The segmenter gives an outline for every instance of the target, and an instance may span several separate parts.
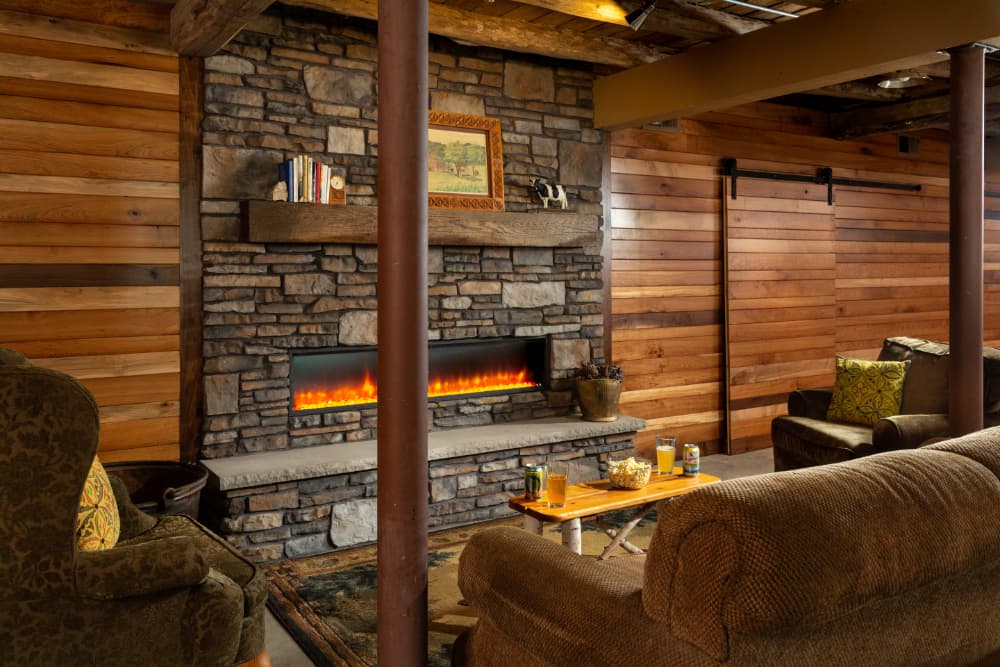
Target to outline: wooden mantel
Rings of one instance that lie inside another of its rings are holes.
[[[600,244],[598,216],[558,210],[518,212],[430,209],[428,224],[429,245],[462,246],[573,247]],[[327,243],[376,244],[377,207],[349,205],[345,206],[256,200],[243,202],[248,241],[263,243]]]

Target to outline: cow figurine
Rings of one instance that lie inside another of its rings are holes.
[[[545,179],[536,177],[530,179],[530,184],[536,191],[541,199],[544,208],[548,208],[549,202],[558,203],[562,209],[566,209],[568,206],[567,196],[563,185],[551,183]]]

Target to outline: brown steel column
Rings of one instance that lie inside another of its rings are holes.
[[[983,429],[983,246],[984,53],[982,48],[975,46],[962,46],[951,50],[950,137],[950,378],[950,427],[953,435],[960,435]]]
[[[378,10],[378,498],[377,628],[379,665],[413,666],[427,663],[427,536],[428,514],[427,395],[427,193],[428,25],[426,0],[380,0]]]

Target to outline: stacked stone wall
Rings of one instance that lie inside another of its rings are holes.
[[[349,546],[376,541],[376,474],[373,469],[226,491],[206,490],[202,519],[248,556],[259,563],[304,556]],[[574,478],[582,480],[606,477],[608,455],[616,453],[634,453],[634,431],[438,460],[430,462],[429,517],[428,525],[431,530],[511,516],[516,513],[507,506],[509,498],[524,492],[523,466],[568,459],[575,468]]]
[[[204,243],[204,333],[206,414],[201,456],[209,458],[374,438],[378,421],[374,409],[299,416],[290,415],[289,359],[291,351],[375,343],[376,248],[329,244],[262,244],[245,242],[239,213],[241,200],[267,198],[281,162],[302,152],[345,172],[349,204],[374,205],[377,200],[376,30],[373,23],[277,5],[240,34],[218,55],[206,59],[202,223]],[[602,360],[601,248],[432,247],[429,252],[429,336],[432,340],[547,335],[552,337],[550,390],[489,398],[437,400],[430,405],[433,428],[450,428],[563,414],[574,411],[569,376],[582,359]],[[592,73],[588,67],[459,45],[432,37],[429,89],[431,109],[499,118],[502,127],[506,210],[523,211],[541,206],[528,181],[535,175],[565,184],[573,211],[600,215],[603,135],[592,127]]]

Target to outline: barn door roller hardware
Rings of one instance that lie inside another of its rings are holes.
[[[731,179],[731,195],[734,200],[737,196],[737,177],[776,180],[795,182],[804,182],[827,186],[827,203],[832,206],[833,200],[833,185],[841,185],[899,190],[915,192],[921,190],[921,186],[917,184],[894,183],[841,178],[834,178],[832,168],[826,167],[819,168],[816,176],[742,169],[737,168],[737,159],[728,158],[723,161],[722,173]]]

